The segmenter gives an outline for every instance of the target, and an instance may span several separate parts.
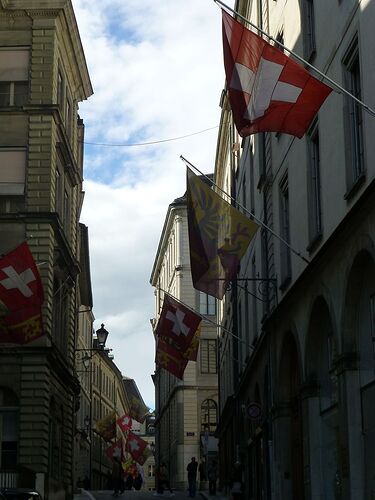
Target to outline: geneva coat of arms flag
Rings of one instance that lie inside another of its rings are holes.
[[[276,47],[271,45],[255,33],[246,28],[229,14],[222,9],[222,20],[224,63],[230,104],[232,109],[234,121],[239,134],[243,137],[258,132],[280,132],[290,134],[302,138],[314,117],[332,89],[310,74],[304,67],[293,60]]]
[[[40,276],[35,262],[28,245],[25,241],[15,249],[4,256],[0,258],[0,299],[8,310],[2,320],[0,328],[0,342],[23,344],[27,343],[39,337],[43,334],[41,307],[44,299],[43,294],[43,289]]]
[[[239,263],[246,251],[259,226],[251,219],[240,212],[212,190],[210,186],[188,168],[187,173],[187,193],[188,227],[192,278],[194,288],[222,300],[225,293],[227,286],[236,274]]]

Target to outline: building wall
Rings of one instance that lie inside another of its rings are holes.
[[[203,435],[201,416],[201,403],[208,398],[217,406],[217,373],[208,374],[202,373],[200,364],[201,346],[196,362],[188,362],[182,382],[168,372],[156,366],[154,381],[156,396],[156,460],[158,465],[164,460],[169,468],[172,487],[185,490],[187,486],[187,477],[186,468],[193,455],[199,461],[205,457],[201,439]],[[156,317],[161,313],[163,290],[199,312],[199,296],[192,286],[187,222],[186,199],[176,199],[169,207],[155,260],[154,268],[151,279],[151,284],[156,287]],[[210,339],[216,340],[216,327],[206,321],[202,321],[201,342]]]
[[[38,488],[46,499],[58,495],[71,496],[73,488],[73,441],[76,400],[79,390],[79,383],[74,373],[74,357],[77,299],[76,280],[79,270],[78,242],[82,171],[82,159],[79,153],[77,134],[82,123],[78,122],[77,111],[78,102],[90,97],[92,90],[70,1],[50,1],[47,10],[43,1],[3,1],[0,10],[0,48],[3,56],[6,50],[22,48],[30,53],[22,68],[23,75],[9,76],[10,66],[4,65],[0,83],[2,90],[0,137],[0,164],[2,179],[9,180],[12,171],[5,162],[5,152],[25,156],[20,168],[26,179],[18,178],[18,184],[25,187],[17,196],[10,193],[3,181],[1,186],[0,209],[1,254],[6,253],[27,239],[41,274],[44,290],[43,321],[46,335],[25,346],[1,346],[2,391],[6,400],[12,392],[19,408],[16,438],[17,462],[10,472],[14,477],[14,484]],[[65,101],[58,104],[56,67],[59,63],[66,71],[66,86],[71,92],[71,113],[65,115]],[[58,206],[59,196],[63,195],[62,180],[68,197],[64,205]],[[7,100],[9,90],[9,100],[16,85],[21,94],[16,101]],[[61,162],[60,185],[56,185],[56,169]],[[60,302],[64,315],[58,318],[56,305]],[[3,456],[1,470],[7,465]]]
[[[371,203],[374,186],[373,149],[370,142],[374,125],[373,117],[362,109],[363,154],[355,154],[350,135],[350,104],[344,95],[333,92],[318,113],[318,141],[313,128],[300,140],[284,134],[258,134],[243,140],[237,164],[231,152],[231,145],[238,140],[234,127],[226,126],[223,118],[219,134],[215,176],[220,187],[225,187],[225,179],[231,179],[230,189],[236,193],[236,199],[278,235],[260,229],[241,265],[238,278],[248,278],[248,289],[227,293],[220,310],[220,320],[232,326],[244,342],[225,344],[220,355],[225,366],[220,373],[221,418],[220,423],[220,455],[223,487],[229,487],[234,460],[241,462],[247,498],[346,498],[372,498],[375,488],[370,471],[373,407],[370,401],[374,380],[374,361],[372,345],[373,317],[374,215]],[[344,87],[348,87],[349,48],[357,35],[361,99],[373,108],[374,101],[372,93],[374,66],[370,25],[375,15],[374,2],[305,2],[291,1],[237,2],[237,8],[277,37],[282,31],[285,45],[306,57],[317,67]],[[318,154],[321,227],[316,231],[313,206],[312,165]],[[285,267],[285,246],[278,236],[283,235],[282,216],[286,205],[289,211],[290,270]],[[314,7],[315,31],[315,50],[311,50],[306,28],[306,7]],[[353,179],[350,160],[363,158],[362,171]],[[237,348],[240,352],[241,364],[231,363],[230,358]],[[257,404],[262,412],[257,419],[250,412]],[[228,115],[228,102],[223,101],[223,117]]]

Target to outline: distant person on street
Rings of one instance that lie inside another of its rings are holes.
[[[210,464],[208,468],[208,472],[209,490],[209,494],[210,496],[214,496],[216,495],[216,491],[217,471],[217,464],[215,460],[213,460]]]
[[[170,486],[170,484],[167,466],[166,465],[163,461],[159,470],[159,491],[162,495],[164,493],[164,489],[168,489],[170,493],[170,496],[174,496],[174,494]]]
[[[188,477],[189,493],[189,497],[195,497],[196,495],[196,488],[197,472],[198,464],[196,461],[195,457],[192,457],[191,461],[187,466]]]
[[[201,462],[199,464],[198,470],[199,474],[200,490],[201,490],[205,489],[206,475],[206,465],[204,460],[201,460]]]
[[[112,470],[112,481],[114,490],[113,495],[117,497],[119,494],[120,490],[122,490],[122,467],[119,458],[115,457],[114,457],[113,461]]]

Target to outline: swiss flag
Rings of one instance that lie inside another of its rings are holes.
[[[127,415],[123,415],[122,417],[117,420],[117,423],[122,430],[125,431],[131,429],[132,425],[132,419],[131,417]]]
[[[0,299],[10,311],[15,311],[34,306],[40,307],[43,302],[43,289],[39,273],[37,267],[27,243],[25,242],[11,252],[0,258]]]
[[[134,460],[142,465],[145,461],[145,456],[144,452],[148,445],[146,441],[142,439],[135,434],[130,431],[129,430],[126,443],[125,450],[130,453],[130,454]]]
[[[183,354],[188,350],[194,338],[196,332],[201,323],[202,317],[192,311],[181,303],[176,301],[170,295],[165,294],[161,313],[156,330],[156,335],[158,340],[161,340],[171,345]]]
[[[302,138],[314,117],[332,89],[315,78],[299,64],[292,60],[276,47],[272,46],[253,32],[246,28],[229,14],[222,9],[224,63],[230,104],[232,109],[234,121],[239,134],[243,137],[259,132],[282,132]]]
[[[114,459],[117,458],[121,460],[123,455],[123,446],[122,439],[118,439],[115,443],[111,444],[107,449],[105,453],[110,459]]]

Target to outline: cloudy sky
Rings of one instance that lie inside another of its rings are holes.
[[[217,5],[211,0],[72,0],[95,94],[80,106],[80,115],[85,121],[85,200],[81,221],[89,226],[91,266],[96,330],[103,321],[110,334],[106,345],[112,348],[116,363],[124,375],[134,378],[147,405],[154,408],[154,389],[151,378],[154,368],[154,343],[149,319],[155,316],[153,288],[148,283],[168,205],[185,192],[185,165],[180,159],[181,154],[205,173],[213,172],[220,111],[219,101],[224,82],[221,40],[221,13]],[[188,136],[184,139],[170,140],[153,145],[133,146],[138,144]]]

